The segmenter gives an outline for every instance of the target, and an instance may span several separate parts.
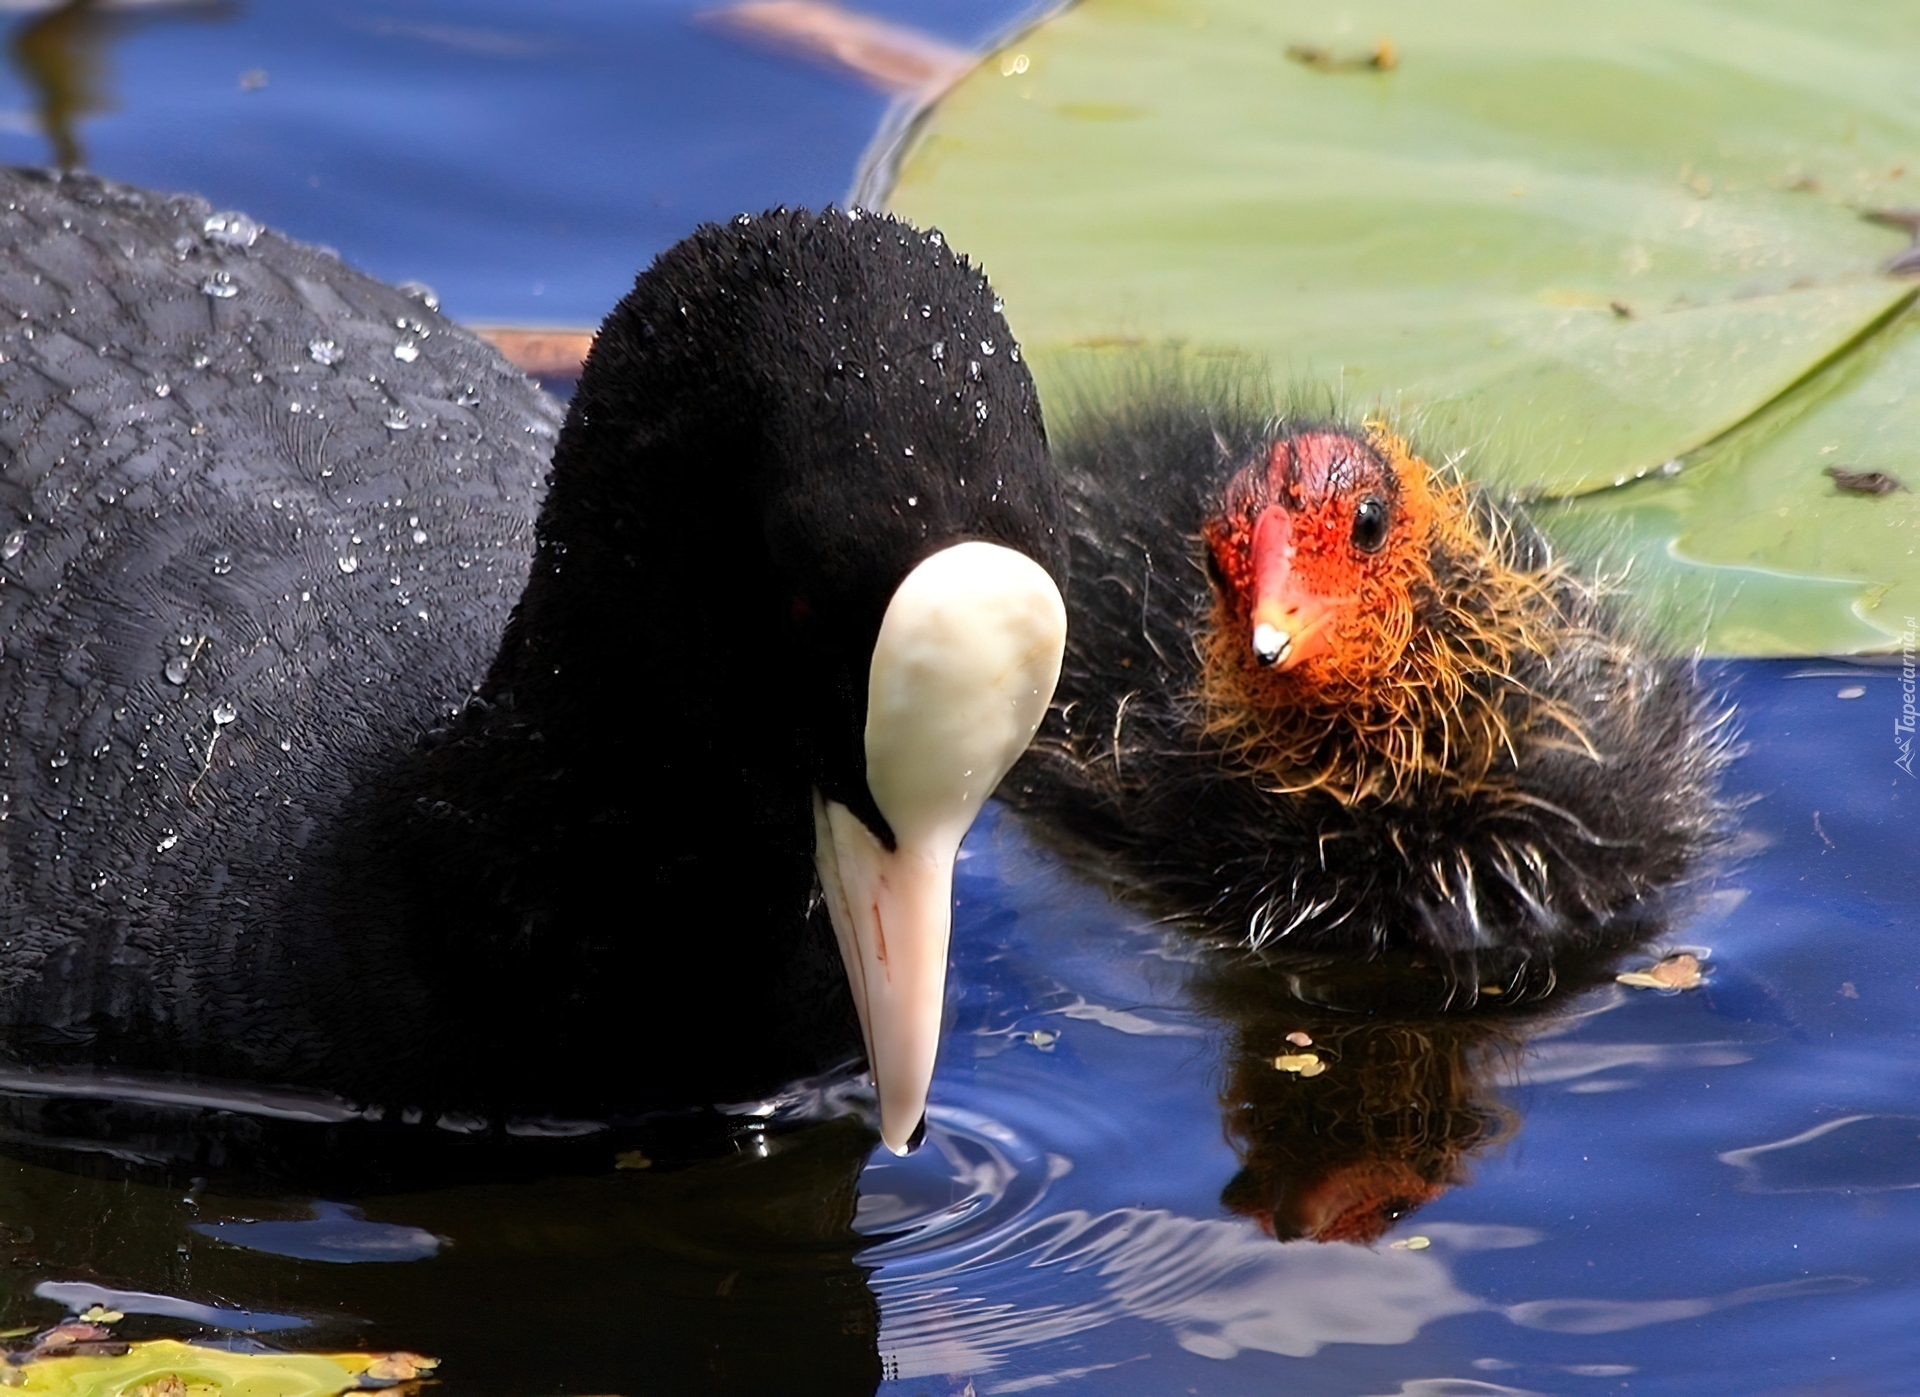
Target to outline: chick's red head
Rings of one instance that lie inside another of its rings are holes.
[[[1337,429],[1310,429],[1282,436],[1228,482],[1221,509],[1204,526],[1227,643],[1251,669],[1309,682],[1335,680],[1362,686],[1392,670],[1412,639],[1420,584],[1431,581],[1430,544],[1437,504],[1432,471],[1391,434],[1371,424],[1361,433]]]

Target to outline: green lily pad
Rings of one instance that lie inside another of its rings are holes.
[[[1800,634],[1825,592],[1823,650],[1894,649],[1920,609],[1920,341],[1920,316],[1910,313],[1863,349],[1725,439],[1688,460],[1678,475],[1567,502],[1562,518],[1600,536],[1639,541],[1643,554],[1666,548],[1665,571],[1695,573],[1693,585],[1716,589],[1715,647],[1739,653],[1787,653],[1808,648]],[[1907,487],[1878,495],[1843,492],[1826,468],[1887,474]],[[1867,587],[1845,580],[1866,575]]]
[[[1920,13],[1890,4],[1822,5],[1806,0],[1732,6],[1664,0],[1544,7],[1513,0],[1365,0],[1336,9],[1284,0],[1084,0],[988,59],[915,126],[888,205],[917,222],[938,225],[993,274],[1047,397],[1103,346],[1173,342],[1259,354],[1281,381],[1333,382],[1349,405],[1393,410],[1433,443],[1467,448],[1467,469],[1533,495],[1586,497],[1551,514],[1550,526],[1610,535],[1610,552],[1643,555],[1690,597],[1713,596],[1710,649],[1768,653],[1884,647],[1920,580],[1901,497],[1838,498],[1819,468],[1842,454],[1896,473],[1898,428],[1856,422],[1857,436],[1812,424],[1833,414],[1878,412],[1920,366],[1882,343],[1903,342],[1912,286],[1881,271],[1907,237],[1859,216],[1869,208],[1920,203],[1920,106],[1911,95]]]

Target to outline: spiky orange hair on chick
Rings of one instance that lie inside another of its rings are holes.
[[[1277,793],[1323,790],[1344,803],[1394,798],[1434,782],[1470,792],[1512,778],[1518,735],[1554,726],[1574,745],[1588,745],[1572,714],[1529,690],[1513,673],[1517,652],[1548,653],[1571,625],[1555,596],[1568,580],[1557,567],[1515,568],[1503,522],[1476,507],[1469,487],[1429,465],[1382,423],[1368,420],[1358,434],[1335,428],[1290,432],[1233,478],[1224,508],[1203,527],[1216,581],[1213,621],[1202,641],[1201,699],[1206,733]],[[1289,529],[1284,556],[1267,544],[1268,564],[1286,572],[1290,595],[1305,597],[1314,617],[1299,633],[1308,641],[1273,663],[1253,646],[1261,515],[1278,514]],[[1377,548],[1366,530],[1383,511],[1387,520]]]

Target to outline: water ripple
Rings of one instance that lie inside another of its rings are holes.
[[[883,1268],[874,1283],[882,1304],[881,1352],[889,1374],[902,1378],[994,1370],[1016,1349],[1051,1342],[1122,1319],[1145,1320],[1168,1328],[1179,1346],[1200,1356],[1225,1359],[1247,1349],[1304,1358],[1330,1343],[1402,1344],[1435,1319],[1484,1309],[1485,1302],[1457,1288],[1446,1265],[1430,1252],[1372,1251],[1307,1243],[1277,1244],[1244,1222],[1190,1218],[1162,1210],[1121,1208],[1098,1214],[1072,1209],[1036,1220],[942,1270],[893,1275]]]
[[[900,1158],[877,1152],[863,1176],[854,1227],[877,1240],[860,1258],[895,1272],[950,1265],[952,1258],[990,1245],[1034,1211],[1052,1182],[1072,1166],[1064,1157],[1047,1154],[1008,1126],[972,1109],[948,1103],[930,1108],[926,1140],[916,1153]]]

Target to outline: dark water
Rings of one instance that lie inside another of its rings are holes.
[[[1894,765],[1898,680],[1888,669],[1749,662],[1726,670],[1749,746],[1730,783],[1750,798],[1737,857],[1663,943],[1703,955],[1706,984],[1677,995],[1599,984],[1517,1010],[1357,1012],[1378,986],[1323,966],[1287,965],[1257,979],[1218,977],[1191,948],[1076,882],[991,808],[962,854],[949,1030],[927,1146],[906,1161],[879,1154],[856,1118],[794,1124],[858,1100],[844,1082],[765,1107],[765,1128],[730,1129],[724,1157],[691,1166],[610,1138],[544,1143],[554,1175],[440,1187],[263,1192],[234,1177],[165,1179],[137,1148],[65,1157],[66,1168],[0,1161],[0,1326],[37,1324],[102,1300],[128,1313],[127,1334],[237,1334],[297,1347],[399,1346],[439,1355],[451,1393],[754,1391],[1269,1393],[1448,1397],[1509,1393],[1915,1393],[1920,1373],[1920,788]],[[420,277],[466,318],[591,323],[649,257],[702,217],[841,195],[890,98],[700,28],[693,3],[354,3],[72,7],[9,80],[0,159],[47,159],[46,111],[98,171],[239,206],[389,278]],[[997,32],[1021,6],[896,1],[876,9],[963,43]],[[1291,1240],[1342,1201],[1382,1219],[1396,1204],[1413,1209],[1370,1245]],[[488,1143],[419,1125],[455,1170]],[[1273,1067],[1303,1033],[1327,1070],[1310,1078]],[[329,1126],[280,1120],[287,1141]]]

